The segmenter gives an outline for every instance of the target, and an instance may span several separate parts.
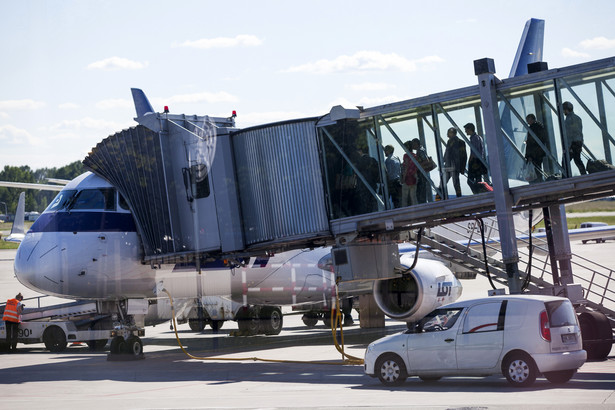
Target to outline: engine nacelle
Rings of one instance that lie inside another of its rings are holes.
[[[445,304],[452,303],[460,297],[462,292],[462,285],[448,268],[440,262],[433,260],[419,259],[414,269],[410,272],[398,278],[374,281],[373,294],[376,302],[380,309],[388,316],[394,319],[410,322],[420,319],[436,308]],[[402,266],[410,267],[415,256],[408,254],[402,256],[400,261]]]

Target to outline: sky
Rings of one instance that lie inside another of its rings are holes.
[[[477,84],[472,61],[486,57],[494,58],[498,77],[507,78],[525,22],[532,17],[546,20],[544,58],[550,69],[615,56],[615,1],[448,1],[288,1],[184,1],[132,0],[84,1],[0,0],[0,167],[28,165],[32,168],[60,167],[82,159],[101,139],[136,124],[130,88],[142,88],[157,112],[169,105],[170,112],[227,117],[236,109],[236,125],[241,128],[271,122],[326,114],[334,105],[371,107]]]

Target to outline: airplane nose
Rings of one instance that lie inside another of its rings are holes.
[[[60,281],[57,277],[57,264],[53,260],[55,256],[53,250],[53,246],[46,246],[45,242],[40,233],[28,233],[20,244],[15,258],[14,267],[15,275],[19,282],[30,289],[47,294],[58,293],[60,289]]]

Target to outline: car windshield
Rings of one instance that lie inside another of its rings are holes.
[[[569,326],[576,325],[577,321],[574,309],[570,301],[568,300],[564,300],[560,301],[554,301],[545,303],[547,309],[549,320],[550,327],[555,328],[553,327]]]
[[[446,330],[452,328],[461,314],[462,308],[441,308],[432,312],[419,321],[414,328],[409,330],[408,333],[423,332],[429,332]]]
[[[64,190],[59,193],[49,205],[45,211],[57,211],[62,209],[66,207],[73,197],[77,191],[75,190]]]

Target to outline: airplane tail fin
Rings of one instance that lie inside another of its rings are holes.
[[[543,55],[545,21],[544,20],[532,18],[526,22],[512,67],[509,77],[512,77],[527,74],[527,64],[542,61]]]
[[[25,192],[21,192],[19,198],[12,227],[11,231],[11,235],[16,234],[25,234]]]
[[[147,98],[145,94],[141,89],[135,88],[131,88],[134,103],[137,115],[137,118],[141,118],[148,113],[154,113],[154,109]]]

